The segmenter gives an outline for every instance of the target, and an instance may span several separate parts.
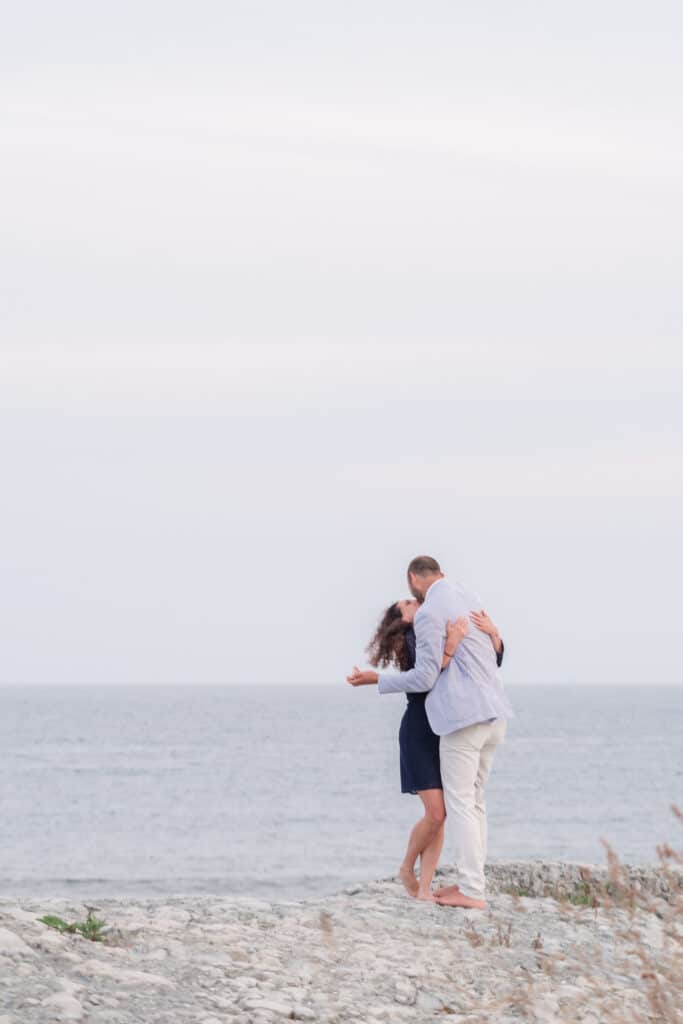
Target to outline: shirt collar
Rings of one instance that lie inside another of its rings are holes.
[[[441,584],[445,584],[448,580],[444,577],[440,577],[440,578],[436,580],[430,585],[425,594],[423,602],[427,600],[428,596],[432,593],[433,590]]]

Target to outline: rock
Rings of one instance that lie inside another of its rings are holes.
[[[60,953],[67,947],[67,941],[66,937],[54,931],[42,933],[36,943],[36,949],[54,953]]]
[[[35,956],[34,951],[18,936],[13,932],[5,928],[0,927],[0,954],[11,957],[18,956]]]
[[[294,1019],[298,1020],[309,1021],[317,1019],[317,1014],[311,1009],[305,1006],[299,1005],[294,1005],[291,1012]]]
[[[82,961],[82,957],[76,953],[69,950],[63,950],[60,954],[62,960],[66,960],[74,964],[80,964]]]
[[[442,1010],[444,1005],[443,1000],[436,996],[426,992],[421,991],[416,994],[415,1004],[419,1009],[428,1010]]]
[[[77,935],[59,936],[36,921],[46,910],[45,901],[23,901],[20,908],[0,900],[0,988],[6,1024],[34,1024],[83,1019],[83,1024],[132,1024],[133,1020],[206,1024],[281,1024],[288,1019],[323,1024],[419,1024],[438,1019],[468,1022],[485,1019],[507,1024],[525,1018],[532,1024],[588,1019],[639,1019],[647,1013],[647,985],[640,959],[629,956],[629,943],[639,938],[646,963],[653,962],[661,978],[672,978],[672,1000],[680,995],[664,941],[674,896],[679,890],[675,881],[660,895],[659,877],[653,869],[630,869],[646,900],[656,901],[654,913],[642,908],[592,908],[571,904],[571,894],[585,894],[586,876],[580,865],[532,863],[493,865],[487,872],[491,895],[488,911],[464,913],[417,905],[392,881],[359,885],[352,899],[346,895],[275,904],[224,896],[102,900],[99,911],[119,944],[94,944]],[[50,900],[50,910],[70,920],[84,915],[67,901]],[[569,903],[556,898],[566,890]],[[524,1007],[514,1000],[523,991]]]
[[[407,1005],[414,1005],[416,1001],[417,991],[414,985],[405,979],[398,979],[395,986],[395,993],[394,997],[397,1003]]]
[[[244,1008],[248,1010],[263,1010],[272,1013],[286,1016],[290,1014],[292,1010],[291,1004],[286,1004],[254,997],[249,997],[244,1002]]]
[[[2,914],[21,922],[36,923],[40,923],[43,928],[49,927],[39,922],[37,916],[18,907],[3,907]]]
[[[159,948],[151,950],[145,954],[144,959],[146,960],[159,961],[167,959],[168,955],[167,950],[163,948]]]
[[[83,1017],[84,1011],[80,1001],[73,996],[66,992],[60,992],[42,1001],[42,1006],[48,1009],[61,1020],[79,1020]]]
[[[247,975],[243,975],[231,979],[234,986],[243,989],[257,987],[258,985],[256,978]]]
[[[93,958],[83,962],[81,969],[83,973],[110,978],[123,984],[138,986],[173,986],[174,982],[169,978],[159,975],[141,971],[114,967],[100,960]]]
[[[235,1005],[235,1001],[224,998],[220,996],[213,995],[211,998],[212,1004],[220,1009],[225,1009],[227,1010],[234,1009]]]

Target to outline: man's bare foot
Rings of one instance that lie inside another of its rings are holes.
[[[440,896],[436,895],[436,902],[444,906],[460,907],[467,909],[486,909],[486,902],[482,900],[473,899],[459,891],[445,896]]]
[[[414,897],[417,896],[419,886],[418,881],[413,870],[403,865],[402,865],[399,871],[399,878],[410,895]]]
[[[460,892],[459,885],[453,885],[451,886],[443,887],[435,890],[434,895],[438,897],[445,896],[449,896],[455,893]]]
[[[431,891],[426,893],[421,893],[418,891],[415,898],[419,901],[435,903],[437,902],[435,896]]]

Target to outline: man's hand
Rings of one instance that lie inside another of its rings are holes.
[[[364,685],[376,684],[378,681],[378,673],[374,671],[367,671],[363,672],[355,665],[353,671],[347,678],[347,682],[354,687]]]

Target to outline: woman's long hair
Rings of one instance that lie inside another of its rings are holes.
[[[386,667],[392,665],[396,666],[400,671],[408,671],[412,666],[405,640],[405,634],[410,625],[403,620],[399,606],[395,602],[385,610],[374,636],[367,648],[370,663],[375,667]]]

